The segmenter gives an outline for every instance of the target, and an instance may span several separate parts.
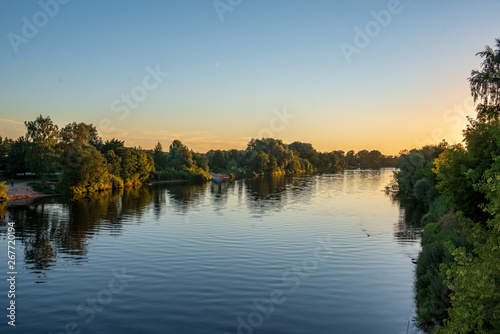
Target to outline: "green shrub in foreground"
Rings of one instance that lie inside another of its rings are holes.
[[[443,196],[439,196],[431,203],[428,213],[423,216],[422,221],[425,223],[436,222],[447,213],[449,212],[449,205],[448,205],[445,197]]]
[[[449,242],[458,247],[465,246],[469,247],[461,230],[461,227],[454,214],[449,213],[443,216],[438,222],[428,224],[424,229],[422,236],[422,240],[423,248],[418,258],[416,270],[416,283],[417,319],[424,330],[429,330],[435,326],[443,323],[443,320],[447,318],[447,309],[451,306],[450,291],[446,285],[446,280],[440,272],[440,267],[441,263],[448,264],[455,260],[448,250],[444,243]]]

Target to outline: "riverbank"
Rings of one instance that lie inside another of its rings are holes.
[[[25,200],[34,198],[52,196],[44,193],[37,192],[30,186],[26,183],[17,183],[12,186],[10,185],[7,186],[7,200],[8,202]]]
[[[65,194],[47,194],[35,191],[27,182],[25,183],[14,183],[14,186],[8,185],[7,188],[7,202],[22,201],[35,198],[52,196],[61,195]],[[172,183],[187,183],[189,180],[165,180],[159,181],[145,182],[141,184],[134,185],[134,186],[141,185],[165,184]],[[210,175],[218,180],[229,180],[232,178],[229,176],[224,174],[214,173],[210,173]]]

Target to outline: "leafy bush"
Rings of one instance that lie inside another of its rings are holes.
[[[0,199],[6,199],[7,197],[6,190],[7,192],[7,186],[5,186],[5,181],[1,182],[0,183]]]
[[[151,181],[159,181],[178,180],[187,180],[188,175],[186,171],[182,170],[175,170],[172,168],[166,168],[165,170],[152,172],[149,179]]]
[[[441,263],[448,264],[455,260],[445,245],[446,241],[458,247],[463,246],[470,247],[466,241],[455,215],[451,214],[445,214],[439,222],[427,224],[422,235],[422,241],[423,247],[417,261],[416,274],[416,284],[417,318],[422,328],[428,330],[443,323],[447,316],[447,309],[451,306],[450,291],[447,286],[445,278],[440,272],[440,267]]]
[[[140,184],[146,180],[154,169],[154,163],[153,159],[150,155],[143,151],[138,149],[128,149],[123,156],[121,160],[121,177],[123,180],[125,186],[128,186]]]
[[[203,183],[208,181],[211,179],[211,175],[207,172],[201,168],[197,168],[193,167],[186,170],[188,174],[187,178],[190,182],[199,183]]]
[[[119,189],[124,187],[124,180],[119,177],[115,175],[111,174],[109,176],[109,180],[111,183],[113,189]]]
[[[109,177],[107,162],[103,155],[97,149],[92,146],[82,146],[68,151],[68,158],[65,162],[62,183],[72,193],[82,193],[98,191],[111,188],[112,186]]]
[[[443,196],[437,196],[431,204],[428,212],[424,216],[421,220],[425,223],[434,222],[440,221],[438,220],[445,215],[449,210],[449,206],[445,197]]]
[[[431,189],[432,185],[431,187],[430,181],[425,178],[421,178],[423,179],[418,180],[414,187],[414,196],[419,200],[425,200],[427,197],[428,193]]]

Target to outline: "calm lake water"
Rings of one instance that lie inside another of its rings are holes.
[[[411,258],[416,257],[420,249],[419,229],[405,218],[412,215],[400,206],[399,202],[382,191],[392,178],[393,170],[347,171],[332,175],[265,178],[194,186],[166,184],[133,189],[76,200],[60,198],[42,198],[30,204],[9,207],[8,220],[16,223],[16,329],[7,326],[8,284],[4,278],[0,283],[1,332],[24,333],[274,333],[413,333],[417,332],[411,322],[415,311],[413,287],[414,269]],[[7,277],[7,226],[4,220],[0,225],[1,275]]]

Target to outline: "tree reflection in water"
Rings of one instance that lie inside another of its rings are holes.
[[[147,187],[135,187],[117,191],[106,191],[84,196],[77,196],[70,198],[55,197],[34,199],[28,203],[9,203],[7,207],[8,215],[2,222],[3,228],[0,233],[5,235],[7,219],[16,223],[16,240],[24,246],[24,257],[27,268],[33,272],[38,274],[39,278],[44,277],[47,270],[55,264],[57,256],[70,259],[76,265],[81,264],[87,261],[88,241],[95,233],[107,231],[111,234],[120,234],[122,230],[122,221],[129,216],[141,215],[149,204],[154,198],[154,189]]]
[[[9,220],[16,222],[16,236],[19,243],[23,244],[26,267],[40,277],[55,264],[58,257],[66,259],[77,265],[85,263],[88,258],[89,240],[97,233],[108,233],[112,235],[121,235],[124,221],[140,224],[142,216],[147,212],[154,212],[153,216],[158,222],[166,210],[188,217],[204,216],[202,211],[208,204],[214,212],[221,211],[229,205],[246,205],[253,217],[261,217],[272,214],[298,202],[307,203],[314,201],[314,192],[323,187],[332,188],[334,193],[357,185],[350,184],[353,172],[364,180],[361,184],[380,181],[375,172],[347,171],[336,175],[297,176],[291,177],[277,176],[199,185],[171,184],[161,184],[123,189],[119,191],[110,191],[72,198],[56,197],[36,199],[28,203],[0,203],[0,218],[6,214]],[[400,207],[401,216],[394,228],[394,236],[399,242],[413,241],[420,237],[422,208],[412,201],[391,196],[391,200]],[[3,219],[0,224],[0,235],[5,236],[7,231],[7,219]]]
[[[389,195],[394,204],[400,206],[400,217],[394,228],[394,236],[397,240],[402,242],[420,240],[420,235],[423,227],[422,218],[426,211],[424,206],[419,202],[414,199],[401,195],[390,193]]]

